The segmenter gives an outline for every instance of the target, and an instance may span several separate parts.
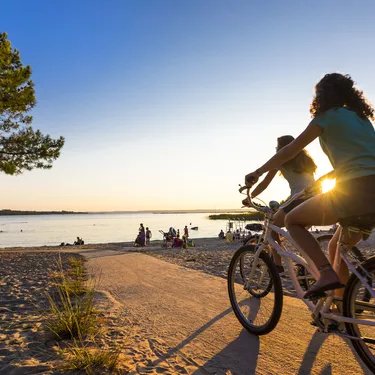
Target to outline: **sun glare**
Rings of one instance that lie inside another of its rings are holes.
[[[335,184],[336,184],[336,180],[334,179],[327,179],[322,182],[322,192],[325,193],[329,191],[334,188]]]

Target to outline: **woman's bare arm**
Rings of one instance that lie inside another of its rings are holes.
[[[277,170],[271,170],[271,172],[270,170],[264,179],[263,179],[253,191],[251,194],[252,198],[253,198],[261,194],[269,185],[275,176],[277,172]]]

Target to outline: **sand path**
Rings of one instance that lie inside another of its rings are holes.
[[[357,361],[349,344],[338,336],[318,333],[311,325],[308,311],[300,301],[289,297],[284,297],[284,306],[282,318],[275,330],[268,335],[258,338],[245,331],[236,319],[230,307],[225,279],[168,263],[147,255],[138,253],[124,253],[107,250],[86,250],[81,253],[89,259],[88,264],[94,274],[98,275],[100,279],[99,287],[113,298],[117,306],[135,325],[129,338],[129,357],[134,363],[134,374],[248,374],[368,374],[366,367]]]

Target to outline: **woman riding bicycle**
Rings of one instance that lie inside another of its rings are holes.
[[[313,236],[305,228],[314,225],[331,225],[346,218],[375,213],[375,130],[369,119],[374,120],[374,109],[365,99],[362,92],[354,87],[354,83],[350,76],[337,73],[332,73],[324,76],[315,87],[315,95],[310,108],[313,119],[304,131],[292,142],[283,148],[260,168],[245,176],[245,183],[249,187],[256,183],[259,177],[265,173],[279,167],[295,157],[305,147],[318,137],[322,148],[328,157],[334,169],[336,177],[336,187],[328,193],[317,195],[301,204],[286,215],[285,222],[287,229],[296,242],[306,253],[315,264],[320,274],[319,280],[306,292],[304,298],[322,297],[325,291],[341,288],[346,281],[348,272],[345,265],[341,266],[339,277],[335,272]],[[345,239],[349,247],[353,246],[361,237],[357,235],[353,235]],[[333,241],[337,241],[342,228],[336,231]]]
[[[290,188],[290,195],[292,196],[307,188],[311,187],[315,183],[314,174],[317,167],[307,151],[303,149],[292,159],[288,161],[281,166],[270,171],[268,173],[261,183],[255,188],[251,194],[252,199],[253,198],[261,194],[269,185],[279,170],[288,183]],[[304,202],[304,199],[297,199],[282,210],[278,211],[273,218],[273,224],[280,228],[285,226],[284,221],[286,214],[299,205]],[[276,150],[277,152],[289,144],[294,141],[294,137],[290,135],[278,137]],[[284,272],[280,255],[273,249],[273,258],[279,272],[280,273]],[[272,232],[272,238],[280,244],[279,236],[276,232]],[[245,205],[249,204],[247,197],[241,202]]]

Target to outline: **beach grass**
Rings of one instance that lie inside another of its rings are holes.
[[[46,319],[46,329],[51,332],[56,340],[70,339],[82,337],[84,335],[96,332],[98,329],[97,321],[95,313],[94,304],[95,295],[93,290],[87,290],[85,294],[80,296],[71,297],[71,291],[67,288],[65,284],[62,284],[55,295],[51,295],[48,291],[47,294],[48,301],[50,305],[49,312],[50,313]]]
[[[104,348],[98,343],[92,340],[89,346],[83,344],[83,340],[73,340],[73,343],[68,345],[66,348],[59,350],[61,355],[64,359],[64,363],[61,370],[70,371],[85,371],[87,375],[102,373],[106,370],[109,374],[120,374],[120,359],[122,348],[117,347],[109,349],[110,348]]]
[[[84,268],[84,262],[82,258],[68,258],[69,267],[64,270],[60,256],[57,265],[57,271],[53,276],[54,281],[53,288],[46,292],[49,308],[45,328],[52,333],[57,340],[78,338],[91,332],[97,331],[97,324],[94,306],[95,294],[95,285],[88,285],[87,274]]]
[[[83,371],[87,374],[107,373],[114,374],[120,373],[120,356],[123,348],[116,345],[109,347],[97,340],[104,327],[98,317],[98,312],[95,307],[96,285],[92,281],[90,285],[83,258],[72,257],[68,259],[68,267],[64,268],[60,256],[57,265],[57,269],[53,276],[52,288],[46,292],[49,307],[46,315],[45,328],[51,334],[56,341],[60,342],[58,351],[63,360],[61,366],[62,371]]]

